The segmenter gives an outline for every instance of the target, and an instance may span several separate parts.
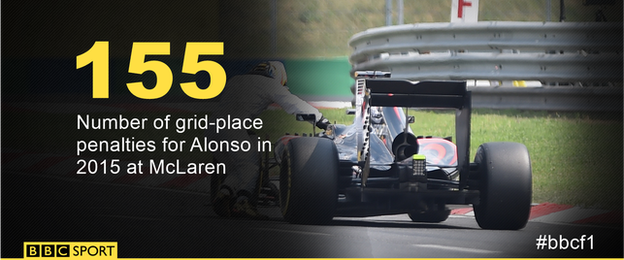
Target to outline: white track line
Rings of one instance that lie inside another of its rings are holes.
[[[331,234],[323,233],[311,232],[303,231],[285,230],[280,229],[262,228],[254,228],[257,230],[271,231],[280,232],[291,233],[296,234],[313,235],[328,236],[332,236]]]
[[[432,244],[414,244],[414,246],[427,248],[438,249],[454,251],[465,252],[471,253],[486,254],[500,253],[500,251],[494,251],[481,249],[469,248],[457,247],[440,245]]]

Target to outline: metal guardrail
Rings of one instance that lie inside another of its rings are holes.
[[[353,66],[353,70],[380,70],[391,71],[394,77],[415,80],[461,80],[476,79],[499,80],[533,80],[561,82],[622,82],[622,24],[614,23],[552,23],[530,22],[480,22],[460,24],[442,23],[415,24],[374,28],[354,35],[348,43],[354,50],[349,59]]]
[[[456,24],[442,23],[414,24],[374,28],[354,35],[348,43],[354,50],[349,59],[352,65],[352,72],[360,70],[379,70],[392,72],[392,78],[401,78],[413,80],[490,80],[494,81],[535,80],[546,82],[581,83],[580,85],[614,85],[617,87],[514,88],[471,87],[473,94],[473,106],[484,108],[510,108],[540,110],[579,111],[622,111],[622,50],[622,23],[485,22]]]

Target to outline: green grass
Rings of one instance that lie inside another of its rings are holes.
[[[479,144],[497,141],[511,141],[525,144],[530,152],[533,174],[533,201],[566,204],[597,208],[614,209],[622,209],[622,125],[621,114],[604,116],[584,113],[553,113],[530,111],[504,110],[484,110],[478,109],[473,111],[471,130],[471,161]],[[175,130],[109,131],[76,131],[76,114],[57,115],[43,114],[33,115],[29,112],[27,121],[24,113],[3,113],[3,124],[12,126],[3,128],[5,137],[12,137],[3,139],[3,151],[15,149],[43,153],[75,154],[76,141],[82,139],[91,140],[115,140],[123,136],[146,140],[151,139],[156,141],[158,149],[156,153],[130,153],[108,154],[104,157],[114,156],[125,159],[164,158],[180,158],[186,161],[210,161],[210,153],[168,153],[160,152],[160,140],[166,136],[178,140],[187,140],[187,145],[196,136],[203,136],[203,130],[191,130],[179,135]],[[267,138],[273,141],[286,133],[312,133],[312,127],[308,122],[295,122],[294,117],[281,110],[268,110],[261,115],[265,126],[258,133],[261,138]],[[409,115],[415,115],[416,121],[411,127],[417,135],[454,136],[454,113],[447,111],[409,111]],[[350,124],[354,116],[346,115],[344,109],[322,109],[323,114],[329,119],[338,123]],[[125,117],[161,117],[165,114],[125,113]],[[174,118],[194,115],[193,114],[172,114]],[[92,116],[114,116],[118,114],[92,114]],[[86,156],[99,157],[88,153]]]

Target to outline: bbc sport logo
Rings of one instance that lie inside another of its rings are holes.
[[[62,259],[72,258],[87,259],[117,259],[117,242],[24,242],[24,259],[32,259],[36,258],[43,259],[53,259],[57,258]]]

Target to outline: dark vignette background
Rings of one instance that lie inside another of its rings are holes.
[[[129,102],[137,106],[153,104],[155,100],[141,100],[131,95],[125,86],[127,82],[143,81],[146,86],[154,86],[156,77],[151,71],[142,75],[132,75],[127,72],[133,42],[170,42],[170,56],[147,56],[164,62],[172,69],[174,80],[170,92],[156,102],[214,102],[219,100],[199,101],[187,97],[179,88],[179,82],[197,81],[200,87],[207,87],[210,81],[208,74],[203,72],[195,76],[180,73],[186,42],[224,42],[225,56],[201,56],[199,60],[216,60],[225,68],[228,76],[248,71],[258,60],[275,59],[279,54],[269,56],[269,31],[258,24],[269,24],[269,14],[256,12],[254,5],[266,5],[267,1],[183,1],[81,1],[49,2],[5,1],[3,5],[2,94],[2,104],[18,103],[27,105],[23,110],[3,109],[3,151],[20,151],[38,153],[63,153],[72,152],[43,143],[34,151],[24,151],[24,147],[38,146],[29,141],[34,135],[45,136],[47,127],[62,127],[63,136],[47,136],[51,139],[69,140],[70,144],[81,138],[89,140],[89,133],[75,131],[75,116],[81,112],[79,104],[116,105]],[[121,220],[119,226],[112,226],[95,215],[102,214],[83,209],[114,207],[116,212],[133,211],[133,205],[118,201],[107,201],[105,205],[92,205],[96,200],[102,202],[100,190],[34,177],[4,174],[2,181],[2,257],[22,257],[22,242],[27,241],[120,241],[119,257],[196,257],[259,256],[244,248],[238,248],[235,241],[245,234],[231,234],[234,238],[220,237],[213,241],[183,246],[174,234],[169,241],[137,235],[132,223],[137,220]],[[76,70],[76,56],[89,50],[95,41],[108,41],[110,62],[110,99],[91,99],[92,64]],[[174,204],[186,199],[163,196],[151,200],[164,202],[150,208],[150,212],[140,214],[157,216],[180,205]],[[65,113],[28,113],[43,104],[52,108],[66,108]],[[118,140],[123,134],[99,132],[98,140]],[[132,188],[118,190],[119,197],[135,197]],[[137,140],[153,138],[135,131],[133,135]],[[296,248],[302,241],[293,241],[289,248]],[[147,116],[163,116],[170,112],[159,112]],[[266,250],[266,256],[274,255],[277,250]],[[200,211],[210,209],[199,203]],[[130,238],[143,237],[150,242]],[[172,220],[171,226],[182,220]],[[199,232],[189,231],[189,237]],[[179,113],[175,116],[194,116]],[[77,106],[67,108],[68,103]],[[210,229],[206,237],[212,236]]]
[[[255,12],[254,5],[268,4],[264,1],[186,1],[182,3],[170,1],[94,1],[34,2],[12,0],[3,3],[2,30],[3,41],[2,59],[2,103],[27,103],[34,108],[42,104],[113,104],[127,102],[146,105],[153,101],[143,101],[132,97],[125,87],[125,82],[144,81],[148,85],[154,81],[154,74],[130,75],[126,72],[133,42],[171,42],[171,54],[165,58],[157,57],[168,64],[174,73],[173,87],[167,96],[158,101],[164,102],[194,102],[175,87],[178,83],[196,80],[205,86],[210,81],[206,75],[186,76],[179,73],[186,42],[225,42],[225,56],[217,58],[230,75],[247,70],[254,61],[270,58],[270,33],[263,24],[268,24],[269,14]],[[65,190],[41,180],[26,187],[20,185],[31,180],[13,176],[2,176],[2,257],[21,257],[23,241],[120,241],[120,251],[125,244],[143,247],[140,255],[125,254],[121,251],[119,257],[163,257],[264,256],[266,255],[250,255],[232,242],[214,243],[210,247],[219,248],[214,255],[207,254],[203,245],[188,245],[182,249],[170,250],[160,247],[167,244],[144,244],[139,241],[126,241],[113,235],[123,231],[132,232],[131,227],[125,226],[113,231],[107,230],[108,226],[100,226],[96,218],[92,224],[69,230],[60,228],[74,221],[83,221],[92,216],[88,213],[65,207],[62,201],[31,201],[38,198],[37,194],[57,193],[58,197],[83,197],[84,203],[89,203],[89,196],[95,196],[92,192],[80,188]],[[90,98],[91,66],[75,70],[75,56],[88,51],[95,41],[110,41],[110,79],[111,95],[108,100],[94,100]],[[19,143],[28,141],[33,134],[46,135],[45,124],[38,129],[21,129],[25,126],[39,125],[37,122],[66,121],[67,115],[38,113],[39,117],[23,117],[25,111],[3,110],[2,135],[3,149],[20,149]],[[301,248],[302,254],[319,250],[332,251],[333,247],[308,241],[291,241],[290,247]],[[74,125],[69,123],[66,136],[80,136],[74,129]],[[42,146],[39,153],[58,152],[59,148]],[[266,256],[273,256],[276,249],[267,248]],[[114,134],[101,139],[115,139],[119,135]],[[114,202],[115,207],[124,207],[124,203]],[[82,111],[77,110],[69,113],[70,117]],[[46,205],[45,211],[36,206]],[[277,57],[284,50],[278,50]]]

